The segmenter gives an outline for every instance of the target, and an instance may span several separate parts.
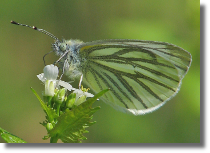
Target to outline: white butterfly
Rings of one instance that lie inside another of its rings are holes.
[[[37,30],[50,36],[56,40],[53,46],[53,52],[60,57],[58,60],[61,64],[66,75],[73,79],[83,75],[84,82],[96,93],[104,89],[110,88],[110,91],[105,94],[101,99],[116,109],[127,113],[131,113],[135,115],[142,115],[153,111],[159,108],[174,96],[176,95],[180,88],[182,80],[190,67],[192,59],[190,53],[183,49],[175,45],[163,42],[132,40],[114,40],[102,40],[84,43],[78,40],[65,40],[59,41],[55,36],[44,30],[17,23],[13,21],[12,23],[14,24],[26,26]]]

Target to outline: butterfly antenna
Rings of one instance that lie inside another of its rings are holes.
[[[24,26],[31,28],[45,34],[56,40],[58,40],[58,38],[52,34],[47,31],[43,29],[40,29],[34,26],[30,26],[25,24],[18,23],[14,21],[11,21],[12,24]]]

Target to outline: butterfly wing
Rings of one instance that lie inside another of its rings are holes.
[[[115,108],[123,112],[131,113],[135,115],[139,115],[151,112],[157,109],[174,96],[178,91],[181,85],[181,81],[189,69],[191,62],[191,54],[183,49],[175,45],[163,42],[162,42],[131,40],[102,40],[82,44],[79,48],[80,52],[79,54],[82,59],[82,71],[84,78],[83,80],[96,92],[98,92],[104,89],[110,88],[110,92],[107,92],[101,99]]]

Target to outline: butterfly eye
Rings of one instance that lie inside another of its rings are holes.
[[[63,43],[61,43],[59,47],[61,51],[66,51],[66,48],[67,44]]]

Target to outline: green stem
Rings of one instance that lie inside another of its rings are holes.
[[[56,112],[59,117],[60,107],[62,105],[59,104],[58,103]]]
[[[57,143],[58,139],[58,138],[57,134],[55,137],[51,137],[50,142],[51,143]]]
[[[52,108],[52,97],[50,96],[44,96],[44,100],[47,104],[49,106]]]

